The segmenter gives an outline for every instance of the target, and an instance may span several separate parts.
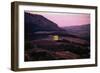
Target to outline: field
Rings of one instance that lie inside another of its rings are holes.
[[[90,54],[89,43],[88,45],[85,43],[84,42],[82,43],[81,44],[74,41],[75,42],[71,41],[72,39],[67,38],[70,40],[56,40],[58,41],[50,40],[35,40],[28,42],[26,42],[25,47],[26,47],[25,50],[25,61],[34,61],[49,60],[55,60],[70,59],[79,59],[90,58]],[[79,39],[81,43],[83,41]],[[73,39],[75,39],[74,37]]]

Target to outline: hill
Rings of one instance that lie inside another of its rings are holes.
[[[37,14],[33,14],[27,13],[25,11],[25,19],[24,17],[25,23],[24,21],[25,25],[25,33],[33,33],[39,31],[61,31],[64,29],[59,28],[57,24],[53,22],[41,15]]]
[[[67,33],[80,37],[89,41],[90,39],[90,24],[85,24],[87,25],[74,26],[67,27],[63,27],[63,29],[67,31]]]

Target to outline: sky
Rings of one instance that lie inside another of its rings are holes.
[[[83,25],[90,24],[90,14],[78,13],[57,13],[43,12],[30,12],[30,13],[43,15],[43,16],[57,24],[58,24],[59,27],[63,27],[72,26],[76,26]]]

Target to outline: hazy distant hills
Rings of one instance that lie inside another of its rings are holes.
[[[72,34],[85,39],[87,40],[91,40],[89,39],[90,37],[90,24],[86,24],[86,25],[75,26],[63,27],[63,30],[64,28],[67,32],[68,33]]]

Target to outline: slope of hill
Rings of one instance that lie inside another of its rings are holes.
[[[37,14],[33,14],[27,13],[25,11],[25,19],[24,17],[25,23],[25,33],[32,33],[38,31],[61,31],[62,29],[58,27],[58,25],[57,24],[53,22],[41,15]]]
[[[67,27],[63,27],[63,30],[64,28],[67,32],[68,33],[72,34],[87,40],[89,41],[90,39],[90,24],[85,24],[87,25],[74,26]]]

